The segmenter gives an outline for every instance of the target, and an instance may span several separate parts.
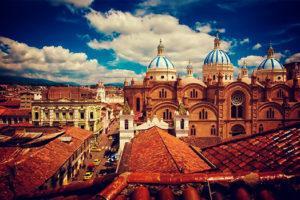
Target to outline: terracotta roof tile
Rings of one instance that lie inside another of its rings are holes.
[[[279,130],[248,136],[237,140],[227,141],[207,148],[203,148],[202,153],[218,168],[223,171],[230,171],[234,172],[247,171],[266,171],[279,170],[288,173],[300,170],[297,166],[296,161],[300,154],[300,135],[299,133],[300,129],[298,125],[297,128],[292,128],[285,130]]]
[[[151,128],[151,129],[141,132],[133,139],[132,139],[129,159],[127,160],[128,164],[127,171],[134,172],[157,172],[172,173],[170,172],[191,173],[211,169],[209,165],[197,155],[197,153],[184,142],[177,138],[171,135],[165,131],[156,127]],[[126,154],[127,149],[123,154]]]

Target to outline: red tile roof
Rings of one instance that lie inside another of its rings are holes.
[[[258,171],[262,172],[267,171],[281,171],[287,173],[291,173],[300,172],[300,129],[298,125],[296,128],[291,128],[287,130],[277,130],[259,134],[252,135],[224,142],[217,145],[205,148],[202,150],[202,154],[216,166],[220,170],[225,172],[229,171],[233,172]]]
[[[31,109],[15,109],[4,108],[0,109],[0,116],[3,117],[21,117],[28,116],[28,118],[31,114]]]
[[[75,87],[50,87],[47,92],[46,97],[47,100],[70,99],[68,100],[79,100],[90,99],[95,98],[96,93],[92,90],[87,88]]]
[[[71,136],[72,138],[71,142],[69,143],[62,142],[59,138],[55,137],[53,140],[42,146],[36,147],[27,148],[11,147],[0,147],[0,152],[10,151],[5,155],[10,155],[1,158],[0,167],[4,172],[8,170],[7,166],[10,166],[16,170],[15,175],[13,179],[15,190],[17,194],[29,193],[33,191],[56,173],[57,171],[70,157],[83,143],[85,140],[92,136],[91,132],[74,127],[66,127],[63,136]],[[0,199],[3,194],[4,193],[0,192]]]
[[[19,108],[20,106],[20,100],[11,100],[13,101],[0,102],[0,107],[15,108]]]
[[[205,170],[210,170],[211,168],[207,163],[198,156],[196,152],[191,149],[187,144],[163,130],[156,127],[151,128],[151,129],[141,132],[133,139],[131,143],[130,156],[128,156],[128,152],[124,152],[124,156],[129,158],[125,162],[127,163],[127,167],[121,169],[125,171],[136,172],[152,172],[173,173],[177,172],[182,173],[190,173],[197,172]]]
[[[221,184],[224,184],[223,189],[228,198],[228,194],[233,191],[229,188],[227,183],[233,183],[232,185],[239,182],[261,185],[271,183],[273,184],[278,183],[280,187],[276,187],[276,192],[286,192],[286,185],[291,183],[293,179],[299,177],[299,175],[290,176],[286,176],[283,174],[274,172],[268,173],[242,173],[238,174],[226,173],[206,173],[184,174],[176,173],[172,174],[160,173],[133,173],[127,172],[118,176],[108,184],[105,182],[107,175],[87,182],[76,182],[71,184],[54,190],[38,191],[34,193],[27,194],[19,197],[19,199],[62,199],[66,198],[75,199],[104,199],[108,200],[139,199],[157,199],[157,197],[164,197],[159,199],[182,199],[187,200],[200,198],[200,194],[205,199],[209,199],[207,192],[208,192],[207,185],[209,181],[211,193],[213,194],[220,191]],[[298,193],[292,193],[293,190],[290,191],[289,197],[295,197]],[[98,188],[99,193],[95,196],[93,192],[95,187]],[[103,190],[99,181],[103,181],[102,187],[106,184]],[[114,177],[116,175],[114,174],[108,176],[108,178]],[[255,192],[259,192],[259,188],[257,187]],[[285,197],[289,196],[285,193]]]

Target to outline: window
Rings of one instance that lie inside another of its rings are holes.
[[[64,112],[62,114],[64,120],[66,117],[66,113]]]
[[[181,129],[184,129],[184,119],[181,119],[180,126]]]
[[[35,112],[35,119],[38,120],[39,118],[39,113],[37,112]]]
[[[56,119],[59,120],[59,113],[57,111],[56,115]]]
[[[164,76],[161,76],[161,79],[164,79]]]
[[[215,74],[214,76],[213,74],[213,80],[217,79],[216,78]]]
[[[172,119],[172,112],[168,109],[166,109],[163,113],[163,118],[164,120],[168,120]]]
[[[167,98],[167,91],[164,89],[162,89],[159,93],[159,98]]]
[[[215,125],[212,125],[211,128],[211,135],[217,135],[217,133]]]
[[[281,80],[281,77],[280,76],[276,79]]]
[[[266,118],[271,119],[273,119],[275,115],[274,109],[273,108],[269,108],[266,113]]]
[[[192,125],[191,130],[191,135],[196,135],[196,132],[195,125]]]
[[[277,98],[284,98],[284,91],[281,89],[280,88],[277,92]]]
[[[227,80],[227,77],[229,76],[225,75],[225,80]]]
[[[208,117],[208,112],[204,109],[202,109],[199,113],[199,119],[207,119]]]
[[[140,109],[140,98],[136,98],[136,111],[138,111],[139,113]]]
[[[129,121],[126,119],[124,122],[125,131],[126,130],[130,129],[129,128]]]
[[[174,76],[170,77],[173,79],[174,79]]]
[[[69,114],[71,120],[73,117],[73,112],[71,112]]]
[[[93,119],[94,117],[94,116],[93,112],[90,112],[90,119]]]
[[[243,93],[239,91],[237,92],[236,92],[232,95],[231,100],[231,118],[243,118],[244,116],[244,104],[245,98]]]
[[[259,126],[259,133],[263,132],[264,130],[263,125],[261,123]]]
[[[194,89],[191,91],[190,92],[190,98],[197,98],[198,96],[198,91]]]
[[[150,79],[153,79],[153,76],[150,76]]]
[[[80,112],[80,119],[84,119],[85,117],[85,116],[84,112]]]
[[[80,126],[81,129],[85,129],[85,126],[83,125]]]
[[[234,125],[231,129],[231,132],[232,136],[237,136],[238,135],[245,134],[246,133],[244,127],[242,125],[238,124]]]

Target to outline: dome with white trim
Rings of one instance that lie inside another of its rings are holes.
[[[148,69],[152,68],[169,69],[174,69],[174,66],[169,59],[164,56],[160,55],[159,55],[155,57],[150,63],[148,67]]]
[[[268,50],[268,54],[267,58],[263,60],[261,64],[258,66],[258,70],[265,69],[269,70],[278,69],[284,69],[283,65],[276,59],[274,57],[274,51],[270,43],[270,46]]]
[[[220,45],[220,40],[218,36],[218,34],[214,41],[214,48],[206,57],[204,61],[205,66],[206,65],[213,64],[219,64],[230,65],[231,63],[230,59],[226,52],[222,50],[219,49]]]
[[[162,42],[160,39],[160,43],[157,48],[158,50],[158,55],[152,60],[148,66],[148,69],[174,69],[174,65],[173,64],[168,58],[163,55],[164,47],[162,44]]]

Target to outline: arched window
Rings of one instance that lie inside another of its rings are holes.
[[[245,134],[246,133],[244,127],[242,125],[236,124],[238,125],[234,125],[231,129],[231,132],[232,136],[237,136],[238,135]]]
[[[197,98],[198,97],[198,93],[194,88],[191,92],[190,90],[190,98]]]
[[[128,130],[129,128],[129,121],[126,119],[125,118],[124,124],[125,130]]]
[[[284,98],[284,91],[281,89],[280,88],[277,92],[277,98]]]
[[[234,93],[231,98],[231,118],[243,118],[244,116],[244,104],[245,98],[243,93],[239,91],[238,91]]]
[[[217,135],[217,133],[215,125],[212,125],[211,128],[211,135]]]
[[[202,109],[199,113],[199,119],[207,119],[208,117],[208,112],[204,109]]]
[[[181,119],[180,126],[181,129],[184,129],[184,119]]]
[[[167,98],[167,91],[164,90],[166,89],[162,89],[159,93],[159,97],[162,98]]]
[[[164,120],[168,120],[172,119],[172,112],[168,109],[166,109],[163,113],[163,118]]]
[[[266,113],[266,118],[271,119],[273,119],[275,115],[274,109],[273,108],[269,108]]]
[[[37,112],[35,112],[35,119],[38,120],[39,118],[39,113]]]
[[[140,98],[136,98],[136,111],[138,111],[139,113],[140,109]]]
[[[229,76],[225,75],[225,80],[227,80],[227,77]]]
[[[196,132],[195,125],[192,125],[191,130],[191,135],[196,135]]]
[[[259,127],[259,133],[260,133],[264,131],[264,128],[262,124],[260,124]]]
[[[217,79],[216,78],[215,74],[214,76],[213,74],[213,80]]]

